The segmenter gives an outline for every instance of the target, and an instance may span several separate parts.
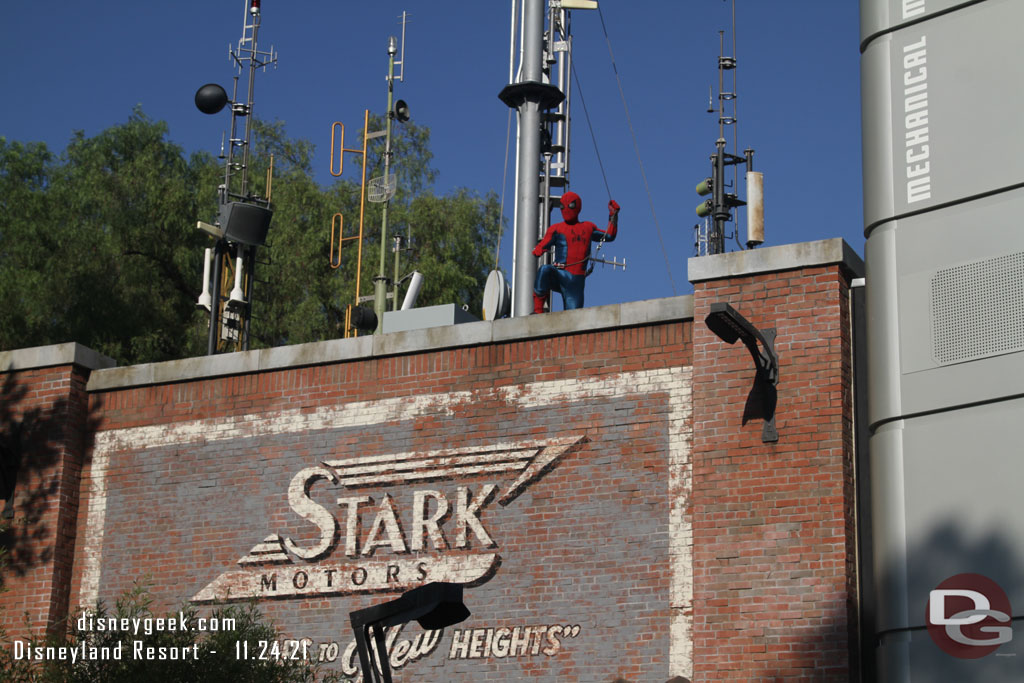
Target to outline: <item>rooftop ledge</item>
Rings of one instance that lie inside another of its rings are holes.
[[[115,367],[116,361],[85,346],[76,342],[67,342],[58,344],[5,351],[0,351],[0,372],[11,372],[48,367],[67,365],[76,365],[92,370]]]
[[[92,370],[87,387],[88,391],[100,391],[370,358],[554,336],[558,335],[693,319],[693,296],[683,296],[617,304],[486,322],[482,321],[347,339],[341,339],[116,368],[112,359],[74,342],[26,349],[0,352],[0,372],[73,364]],[[717,279],[810,267],[838,264],[852,277],[863,277],[865,263],[843,239],[827,239],[818,241],[770,247],[688,259],[689,279],[693,283]]]
[[[838,264],[853,278],[864,277],[864,261],[841,237],[822,240],[769,247],[692,258],[688,259],[688,275],[691,283],[724,278],[747,276],[762,273]]]
[[[610,305],[493,321],[482,321],[392,333],[310,343],[106,369],[96,369],[90,376],[86,390],[98,391],[289,368],[503,342],[666,322],[689,320],[693,318],[693,296],[687,295],[674,297]],[[32,349],[6,353],[22,353]]]

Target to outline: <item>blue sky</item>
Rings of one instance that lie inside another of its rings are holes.
[[[415,122],[430,127],[440,194],[459,187],[502,192],[508,110],[496,96],[508,80],[510,0],[464,0],[344,2],[264,0],[260,44],[278,51],[279,67],[256,75],[256,115],[285,121],[289,135],[315,142],[317,179],[328,184],[330,126],[340,120],[353,132],[361,126],[364,109],[382,113],[386,104],[387,38],[400,32],[398,17],[408,10],[405,82],[396,83],[396,96],[408,101]],[[652,213],[598,12],[573,11],[574,60],[612,195],[622,206],[619,239],[602,252],[628,261],[627,271],[597,268],[587,284],[588,306],[690,293],[686,260],[694,254],[695,184],[706,176],[718,129],[714,115],[706,113],[709,85],[717,86],[718,30],[726,30],[727,55],[731,52],[729,0],[601,0],[601,8],[653,200]],[[217,152],[228,115],[206,116],[194,109],[193,92],[211,80],[230,88],[232,72],[227,49],[241,37],[244,0],[51,2],[6,2],[0,32],[1,135],[12,141],[44,141],[54,151],[62,150],[76,128],[90,135],[126,120],[137,103],[153,119],[168,121],[171,139],[189,151]],[[737,0],[739,149],[755,148],[755,168],[765,174],[766,246],[841,236],[863,254],[860,145],[858,3],[848,0]],[[579,99],[574,106],[571,187],[584,198],[583,218],[602,223],[608,196]],[[505,191],[506,217],[512,222],[515,119]],[[511,229],[501,246],[501,266],[511,274]]]

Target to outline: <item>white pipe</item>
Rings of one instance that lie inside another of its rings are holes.
[[[411,279],[400,310],[409,310],[414,307],[420,291],[424,278],[422,274],[418,271],[413,271]]]
[[[203,279],[203,289],[197,301],[197,306],[208,310],[212,310],[212,298],[210,290],[210,276],[212,256],[212,250],[209,248],[205,248]]]
[[[245,304],[244,294],[241,288],[243,261],[240,255],[236,260],[235,278],[234,287],[231,292],[229,299],[234,302]]]
[[[513,83],[515,64],[515,49],[516,29],[517,25],[516,20],[516,8],[517,0],[512,0],[511,7],[510,34],[509,63],[509,78],[508,83]]]
[[[764,194],[763,175],[759,172],[749,171],[746,175],[747,201],[747,239],[748,245],[758,245],[763,243],[765,239],[764,226]]]

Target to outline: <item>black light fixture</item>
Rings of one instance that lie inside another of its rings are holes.
[[[779,380],[779,360],[774,348],[776,333],[775,328],[758,329],[727,303],[723,302],[711,303],[710,313],[705,317],[705,322],[709,329],[728,344],[733,344],[738,340],[742,341],[752,356],[756,369],[755,382],[744,413],[745,418],[755,413],[764,420],[762,435],[762,442],[774,442],[779,439],[775,424],[776,387]]]
[[[373,309],[362,306],[351,306],[350,326],[362,331],[371,331],[376,329],[377,325],[377,316]]]
[[[432,582],[405,592],[395,600],[351,612],[350,618],[355,636],[364,682],[369,683],[392,683],[384,628],[415,620],[425,630],[438,630],[463,621],[471,615],[463,602],[463,584]],[[376,648],[370,648],[369,641],[372,636]]]

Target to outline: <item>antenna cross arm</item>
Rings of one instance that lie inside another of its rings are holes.
[[[622,267],[624,271],[626,268],[626,263],[624,258],[621,262],[614,257],[610,260],[605,259],[591,256],[589,260],[593,263],[600,263],[600,264],[612,266],[613,270],[618,267]]]
[[[550,0],[551,7],[558,9],[580,9],[591,10],[598,9],[598,0]]]

